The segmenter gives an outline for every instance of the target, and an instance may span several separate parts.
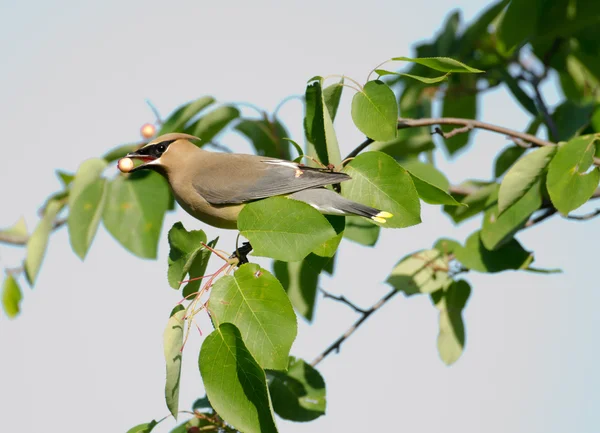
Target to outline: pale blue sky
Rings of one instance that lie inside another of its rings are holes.
[[[222,2],[188,1],[22,2],[0,1],[0,129],[2,133],[2,208],[0,226],[8,226],[24,214],[31,228],[36,224],[36,210],[47,195],[60,187],[53,174],[55,167],[73,171],[84,158],[98,156],[116,144],[137,140],[140,125],[153,119],[143,100],[150,98],[165,115],[180,103],[208,93],[223,101],[247,101],[271,110],[286,95],[303,93],[308,77],[339,73],[364,81],[369,71],[386,58],[411,54],[412,43],[432,37],[448,11],[448,3],[440,0],[425,2],[372,1],[366,2]],[[278,423],[282,432],[381,431],[487,433],[598,432],[597,408],[600,402],[600,376],[596,370],[599,291],[595,277],[592,233],[598,233],[599,221],[580,224],[556,219],[518,235],[523,244],[536,252],[536,266],[564,268],[564,274],[547,276],[533,274],[467,275],[474,291],[465,311],[468,345],[462,359],[448,369],[436,353],[437,313],[427,297],[397,297],[372,318],[335,354],[319,365],[328,387],[328,415],[310,424]],[[12,322],[0,317],[0,400],[2,407],[0,431],[118,432],[145,421],[164,416],[162,334],[170,309],[180,298],[166,283],[166,230],[162,236],[158,261],[143,261],[125,252],[102,228],[84,264],[71,252],[65,229],[54,235],[35,290],[26,289],[22,316]],[[408,229],[385,232],[375,250],[343,242],[335,279],[323,278],[323,287],[368,306],[389,289],[383,282],[398,259],[412,251],[430,246],[441,235],[462,240],[478,226],[478,219],[456,228],[434,206],[424,206],[422,225]],[[293,354],[310,360],[355,320],[355,314],[343,306],[321,298],[313,327],[301,322]],[[507,143],[503,137],[478,132],[471,152],[441,166],[456,184],[466,177],[489,178],[495,153]],[[528,118],[502,89],[485,95],[480,116],[488,121],[522,130]],[[203,392],[196,362],[201,339],[194,334],[185,351],[181,408],[189,407]],[[336,124],[343,154],[363,139],[349,119],[350,95],[345,94]],[[221,248],[232,249],[234,234],[203,226],[180,210],[167,216],[165,228],[182,219],[187,228],[204,228],[210,236],[222,235]],[[302,140],[301,104],[291,101],[281,112],[296,140]],[[23,249],[0,246],[0,267],[16,266],[23,257]],[[453,3],[471,20],[488,2],[471,0]],[[232,133],[221,140],[240,152],[250,150],[242,139]],[[175,424],[171,419],[155,431],[164,432]],[[556,102],[559,97],[549,86],[549,101]]]

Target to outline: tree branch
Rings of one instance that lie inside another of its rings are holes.
[[[599,215],[600,215],[600,209],[596,209],[596,210],[587,214],[581,215],[567,215],[565,218],[573,220],[582,221],[589,220],[594,218]]]
[[[399,119],[397,127],[399,130],[408,128],[443,125],[451,125],[463,127],[445,134],[446,138],[461,132],[466,132],[472,129],[479,129],[497,133],[519,140],[520,146],[525,142],[539,147],[548,146],[556,146],[556,143],[537,137],[533,135],[492,124],[476,120],[463,118],[449,118],[445,118]],[[375,140],[368,138],[345,157],[344,160],[355,157]],[[600,158],[594,157],[594,164],[600,167]]]
[[[394,296],[394,295],[400,292],[394,288],[383,297],[370,308],[367,310],[363,311],[361,317],[342,335],[311,362],[313,367],[320,363],[321,361],[331,353],[339,350],[343,342],[351,336],[372,314],[378,310]]]
[[[348,306],[358,313],[365,314],[367,311],[359,307],[355,304],[343,296],[344,295],[340,296],[334,295],[328,292],[321,288],[319,288],[319,291],[323,294],[325,298],[328,298],[342,303]]]
[[[558,212],[556,208],[552,207],[551,208],[547,208],[542,214],[527,221],[524,227],[528,228],[537,224],[540,223],[548,218],[549,218]]]

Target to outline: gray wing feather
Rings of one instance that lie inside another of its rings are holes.
[[[307,189],[339,183],[351,179],[347,174],[302,166],[292,162],[280,160],[257,157],[243,160],[228,159],[227,173],[220,172],[221,179],[212,178],[202,183],[194,183],[194,187],[202,197],[210,203],[215,205],[230,204],[238,204],[269,197],[288,194]]]

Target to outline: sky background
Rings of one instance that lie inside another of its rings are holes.
[[[387,58],[412,54],[413,43],[433,37],[449,10],[446,1],[293,2],[121,1],[87,2],[74,1],[28,2],[1,0],[0,5],[0,66],[1,196],[0,227],[12,225],[23,214],[31,230],[37,222],[36,211],[48,195],[60,188],[53,171],[57,168],[74,171],[83,159],[101,155],[114,145],[139,140],[139,127],[154,118],[144,101],[149,98],[165,116],[182,102],[209,94],[224,102],[250,102],[271,111],[284,96],[303,93],[307,79],[315,75],[344,74],[363,82],[370,70]],[[466,274],[474,290],[464,313],[467,332],[467,349],[455,366],[445,367],[436,351],[437,314],[428,297],[396,297],[355,333],[338,354],[330,356],[318,366],[327,383],[327,415],[307,425],[278,421],[282,432],[380,431],[488,433],[599,432],[600,375],[597,368],[600,293],[597,282],[594,237],[598,232],[600,219],[586,223],[568,222],[557,217],[518,235],[524,246],[536,252],[536,267],[562,268],[564,273],[550,276],[510,272],[498,275]],[[101,228],[84,264],[71,251],[65,229],[54,234],[35,289],[26,288],[22,315],[12,322],[0,315],[0,431],[123,432],[134,425],[165,416],[162,334],[169,312],[179,297],[166,281],[167,254],[166,229],[180,219],[188,229],[206,229],[209,238],[221,235],[220,248],[232,251],[235,234],[204,226],[179,210],[166,216],[157,261],[141,260],[128,253]],[[384,282],[395,263],[407,253],[431,246],[441,235],[462,241],[481,224],[477,219],[456,227],[435,207],[424,205],[421,226],[384,232],[375,250],[343,241],[334,278],[323,277],[321,286],[367,307],[390,289]],[[291,352],[310,361],[358,318],[347,306],[320,298],[315,322],[310,326],[300,318],[299,334]],[[450,162],[438,160],[454,184],[468,178],[490,179],[495,154],[508,143],[502,136],[476,132],[471,150]],[[479,109],[480,119],[522,130],[529,120],[503,88],[485,94]],[[194,333],[185,351],[180,407],[187,408],[204,393],[197,366],[197,355],[202,339]],[[346,91],[335,123],[343,155],[364,139],[350,121],[350,93]],[[295,140],[302,141],[302,105],[292,100],[280,112]],[[0,245],[0,267],[19,266],[25,250]],[[466,20],[472,20],[488,2],[464,0],[452,3]],[[237,134],[228,134],[220,140],[241,153],[251,149]],[[551,83],[545,87],[550,104],[561,100]],[[170,418],[155,430],[164,433],[176,424]],[[271,269],[268,259],[256,261]],[[203,322],[205,336],[211,329]]]

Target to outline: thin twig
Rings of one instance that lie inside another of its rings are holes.
[[[448,132],[443,132],[441,128],[439,127],[435,127],[434,129],[434,133],[441,135],[444,139],[448,139],[462,133],[466,133],[470,132],[473,128],[471,125],[467,125],[467,126],[455,128],[452,130]]]
[[[370,308],[362,313],[361,317],[342,335],[327,348],[310,363],[313,367],[320,363],[321,361],[331,353],[339,350],[343,342],[353,334],[372,314],[378,310],[396,294],[401,291],[393,289],[389,292]]]
[[[328,292],[321,288],[319,288],[319,291],[323,294],[325,298],[328,298],[342,303],[348,306],[358,313],[365,314],[367,311],[359,307],[355,304],[343,296],[344,295],[340,296],[334,295]]]
[[[537,107],[542,116],[547,127],[550,135],[553,141],[558,141],[559,139],[558,129],[556,124],[550,113],[547,105],[540,90],[540,83],[546,78],[547,72],[547,64],[544,62],[544,73],[539,76],[528,68],[526,64],[521,59],[518,63],[525,73],[518,76],[517,78],[530,84],[533,89],[535,95],[534,99]]]
[[[554,141],[558,141],[559,139],[558,129],[557,126],[549,112],[548,108],[544,100],[539,87],[539,81],[538,80],[534,81],[530,81],[535,93],[535,98],[536,104],[542,115],[544,119],[544,122],[548,128],[550,135]]]
[[[463,118],[446,118],[399,119],[397,129],[404,129],[418,127],[445,125],[450,125],[466,127],[470,129],[479,129],[497,133],[513,138],[519,139],[523,141],[539,147],[548,146],[556,146],[556,143],[535,136],[527,133],[521,132],[507,128],[476,120]],[[368,138],[351,152],[344,159],[355,157],[375,140]],[[600,167],[600,158],[594,158],[594,164]]]
[[[524,227],[527,228],[531,227],[549,218],[554,215],[558,212],[556,208],[552,207],[551,208],[547,208],[543,213],[536,217],[532,218],[526,222]]]
[[[565,218],[573,220],[582,221],[589,220],[594,218],[599,215],[600,215],[600,209],[596,209],[596,210],[587,214],[581,215],[567,215]]]

